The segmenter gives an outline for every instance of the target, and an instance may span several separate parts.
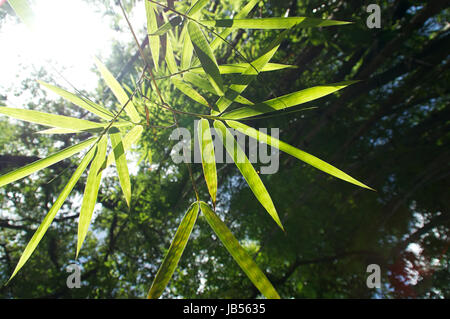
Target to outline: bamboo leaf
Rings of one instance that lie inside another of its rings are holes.
[[[119,130],[115,130],[117,131],[109,134],[110,140],[111,140],[112,152],[114,156],[116,167],[122,191],[126,200],[128,207],[130,207],[131,203],[131,185],[129,172],[126,157],[123,143],[121,134]]]
[[[36,161],[18,169],[8,173],[0,176],[0,187],[8,184],[25,177],[33,173],[50,166],[71,156],[80,152],[85,149],[89,146],[93,144],[96,139],[92,138],[77,144],[69,147],[47,157],[43,159]]]
[[[225,39],[231,34],[233,29],[229,28],[227,28],[220,32],[219,36],[214,39],[210,44],[211,49],[213,52],[219,48],[221,44],[225,44],[225,41],[222,39]],[[245,6],[236,13],[235,18],[245,18],[260,1],[261,0],[250,0]],[[198,65],[198,60],[194,58],[193,65]]]
[[[253,128],[239,122],[233,121],[225,121],[229,126],[263,143],[270,145],[279,149],[320,170],[335,177],[356,185],[365,188],[372,190],[373,189],[365,185],[342,171],[318,158],[292,146],[271,136],[265,134]]]
[[[47,129],[36,132],[36,134],[74,134],[79,133],[82,131],[73,130],[69,129],[55,128],[49,128],[51,129]],[[91,132],[90,129],[89,132]],[[98,129],[93,129],[96,130]]]
[[[230,119],[241,119],[259,115],[284,109],[305,103],[315,100],[335,92],[357,82],[358,81],[347,81],[343,82],[313,87],[292,93],[279,97],[260,103],[251,106],[239,108],[223,114],[223,117]]]
[[[247,182],[254,195],[279,226],[280,228],[284,230],[272,200],[268,192],[254,168],[248,159],[244,152],[231,133],[222,122],[215,120],[214,125],[219,137],[226,149],[228,153],[233,159],[236,165]]]
[[[135,107],[132,101],[129,101],[129,97],[120,84],[106,67],[99,59],[95,58],[95,62],[100,73],[101,73],[102,77],[117,99],[122,107],[126,104],[125,111],[132,121],[136,123],[140,123],[140,116]]]
[[[172,44],[172,38],[169,33],[166,37],[166,54],[165,58],[169,72],[173,74],[178,72],[178,68],[174,54]]]
[[[105,160],[107,145],[107,136],[103,135],[97,145],[96,149],[96,153],[91,165],[89,172],[83,197],[78,226],[78,235],[76,257],[77,258],[88,231],[91,221],[98,194],[102,174],[101,167]]]
[[[194,48],[188,34],[187,28],[187,24],[186,24],[183,29],[183,45],[181,57],[181,69],[184,70],[189,68],[191,64]]]
[[[211,47],[212,51],[215,51],[220,45],[225,43],[222,39],[226,39],[232,32],[232,28],[226,28],[228,29],[224,29],[220,34],[220,37],[215,38],[211,43]],[[245,18],[260,1],[261,0],[252,0],[240,10],[239,11],[235,16],[236,19],[240,19]]]
[[[350,22],[331,20],[327,20],[315,18],[299,17],[275,17],[273,18],[242,19],[229,19],[207,20],[201,20],[200,23],[210,27],[238,29],[289,29],[295,27],[299,28],[322,27],[350,24]]]
[[[195,51],[208,78],[208,79],[216,91],[218,95],[223,95],[223,82],[216,59],[212,52],[207,40],[198,26],[194,22],[190,21],[188,23],[188,33],[193,45]]]
[[[235,64],[227,64],[219,65],[219,70],[221,74],[225,74],[242,73],[250,67],[253,69],[249,63],[239,63]],[[260,69],[260,72],[267,72],[291,68],[298,68],[294,65],[288,65],[276,63],[268,63]],[[195,67],[190,70],[190,72],[201,74],[205,73],[201,67]],[[187,68],[182,68],[185,69]]]
[[[141,136],[143,132],[143,126],[139,125],[137,126],[136,126],[126,134],[122,140],[123,147],[125,154],[130,148],[131,150],[131,146],[137,142]],[[102,168],[102,170],[108,167],[114,163],[115,159],[114,152],[111,152],[108,156],[107,160],[103,163]]]
[[[32,28],[35,26],[35,18],[33,13],[27,0],[8,0],[8,2],[15,12],[17,16],[21,19],[21,21],[27,25],[27,27]]]
[[[217,186],[217,174],[213,141],[208,120],[202,118],[198,123],[198,139],[200,147],[200,152],[202,161],[202,165],[206,183],[213,202],[214,203],[216,202]]]
[[[183,21],[182,17],[181,17],[177,15],[178,16],[176,16],[172,18],[167,22],[157,29],[154,33],[151,33],[148,35],[153,36],[160,36],[165,34],[171,30],[173,28],[174,28],[182,23]]]
[[[114,115],[109,111],[100,105],[88,100],[78,96],[65,90],[42,81],[38,81],[38,83],[74,104],[92,113],[97,115],[103,119],[108,120],[108,121],[113,119]]]
[[[253,75],[257,76],[258,74],[269,62],[278,49],[282,41],[285,37],[287,35],[287,31],[284,31],[273,41],[260,57],[251,63],[242,73],[242,75]],[[230,106],[237,96],[241,94],[255,78],[251,76],[246,76],[241,84],[234,84],[229,87],[229,94],[220,98],[216,103],[220,111],[223,112]]]
[[[25,264],[32,254],[36,248],[54,219],[59,210],[62,206],[68,196],[71,192],[81,176],[91,161],[94,155],[95,149],[96,148],[92,148],[84,157],[80,164],[62,191],[46,216],[39,227],[36,231],[23,252],[8,282],[12,279]]]
[[[90,129],[76,130],[61,128],[53,128],[42,130],[35,133],[37,134],[74,134],[83,132],[94,133],[102,133],[105,129],[108,124],[106,123],[101,127]],[[112,124],[111,129],[118,128],[126,128],[133,125],[132,123],[123,121],[117,122],[117,121]]]
[[[148,294],[148,299],[155,299],[159,298],[170,280],[176,268],[185,248],[198,216],[199,208],[198,203],[196,202],[191,205],[180,224],[171,244],[168,252],[163,261],[163,262],[158,271]]]
[[[191,64],[192,59],[194,50],[194,48],[188,34],[187,28],[187,24],[184,24],[182,32],[182,37],[183,45],[181,57],[181,69],[185,70],[189,68]],[[189,8],[186,14],[196,20],[200,15],[201,11],[205,5],[210,1],[208,0],[198,0]]]
[[[90,121],[65,116],[46,113],[32,110],[11,108],[9,107],[0,107],[0,113],[16,119],[32,123],[48,126],[81,131],[86,130],[105,127],[105,123],[98,123]]]
[[[151,36],[152,33],[156,32],[158,28],[156,12],[156,9],[154,5],[148,1],[145,1],[145,5],[147,21],[147,29],[150,49],[154,65],[157,72],[159,68],[160,44],[160,40],[159,36]]]
[[[233,235],[229,229],[211,209],[206,203],[200,201],[200,208],[208,223],[228,251],[247,276],[261,293],[268,299],[280,299],[280,296],[267,278],[257,265]]]
[[[195,86],[208,92],[212,94],[217,95],[217,93],[212,86],[209,81],[205,79],[199,75],[194,73],[187,72],[186,74],[185,72],[183,79],[187,82],[189,82]],[[233,98],[236,103],[247,105],[253,105],[254,103],[242,96],[237,96],[231,95],[233,96],[229,98]],[[228,90],[226,91],[225,92],[225,97],[229,95],[228,94],[232,93],[232,92]]]
[[[175,87],[187,96],[193,100],[207,107],[211,108],[211,107],[206,99],[199,93],[185,82],[179,79],[175,78],[171,78],[171,82],[175,85]]]
[[[198,0],[190,7],[186,13],[186,15],[187,15],[194,18],[198,16],[200,12],[209,1],[210,0]]]

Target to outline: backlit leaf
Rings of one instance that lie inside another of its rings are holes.
[[[132,145],[136,143],[139,139],[141,136],[143,132],[143,126],[139,125],[137,125],[131,130],[122,138],[122,142],[125,153],[126,152],[131,149]],[[114,163],[115,161],[115,157],[113,152],[111,152],[108,156],[107,160],[106,160],[102,166],[102,170],[108,167]]]
[[[211,43],[211,47],[212,51],[215,51],[221,44],[225,44],[226,43],[222,40],[225,39],[231,34],[233,29],[229,28],[227,28],[220,32],[220,37],[216,37]],[[245,6],[236,13],[235,18],[238,19],[245,18],[260,1],[261,0],[250,0]]]
[[[209,80],[216,91],[218,95],[223,95],[223,82],[216,59],[212,52],[207,40],[198,26],[194,22],[190,21],[188,24],[188,33],[194,47],[194,49]]]
[[[65,90],[42,81],[37,81],[42,85],[48,89],[59,95],[65,99],[82,108],[108,121],[113,119],[114,115],[109,111],[100,105],[86,99],[78,96]]]
[[[33,28],[35,25],[35,18],[33,13],[27,0],[8,0],[8,2],[22,22],[26,24],[29,28]]]
[[[147,21],[147,29],[149,41],[149,45],[154,65],[157,72],[159,68],[160,44],[160,40],[159,36],[151,36],[151,34],[157,31],[158,27],[156,14],[157,12],[154,4],[150,3],[149,1],[145,1],[145,5]]]
[[[188,72],[183,75],[184,80],[191,83],[197,87],[215,95],[217,95],[217,93],[212,86],[209,81],[204,78],[198,74]],[[233,95],[234,101],[240,104],[251,105],[255,104],[254,103],[242,96],[237,96],[237,97]],[[225,92],[225,97],[232,92],[228,90],[226,91]]]
[[[188,69],[190,67],[194,50],[194,48],[188,34],[187,29],[187,23],[184,27],[183,32],[183,45],[181,57],[181,69],[184,70]]]
[[[250,67],[253,69],[249,63],[239,63],[235,64],[227,64],[219,65],[219,70],[221,74],[225,74],[242,73]],[[276,63],[268,63],[258,71],[264,72],[280,70],[290,68],[297,68],[297,66],[292,65],[288,65]],[[191,68],[190,72],[204,74],[204,70],[201,67]]]
[[[273,286],[264,274],[234,236],[228,228],[205,202],[200,202],[200,208],[208,223],[231,255],[247,276],[261,293],[268,299],[280,299],[279,295]]]
[[[288,31],[284,31],[273,41],[271,43],[268,48],[266,48],[263,54],[249,65],[242,73],[242,75],[249,75],[251,76],[244,77],[243,82],[239,84],[234,84],[229,87],[228,91],[230,91],[229,93],[219,99],[216,104],[220,111],[220,112],[224,112],[232,103],[236,97],[240,95],[264,68],[269,62],[278,49],[282,41],[285,37]]]
[[[230,119],[241,119],[259,115],[284,109],[295,106],[315,100],[340,90],[356,82],[357,81],[348,81],[325,85],[313,87],[292,93],[250,106],[239,108],[223,114],[223,117]]]
[[[125,111],[132,121],[136,123],[140,123],[140,116],[132,102],[124,90],[120,84],[114,77],[112,74],[101,61],[95,58],[96,65],[108,87],[109,87],[119,102],[122,108],[125,104]]]
[[[233,121],[225,121],[228,125],[244,134],[256,139],[261,142],[270,145],[279,149],[320,170],[333,176],[361,187],[374,190],[360,182],[333,166],[323,161],[318,158],[292,146],[273,137],[265,134],[253,128],[239,122]]]
[[[193,88],[183,81],[177,78],[171,78],[171,82],[175,85],[176,88],[189,97],[193,100],[201,104],[210,108],[212,108],[211,107],[206,99],[199,93]]]
[[[180,224],[171,244],[167,254],[164,259],[163,262],[158,271],[148,294],[148,299],[155,299],[159,298],[170,280],[176,268],[185,248],[198,216],[199,206],[197,202],[191,205]]]
[[[81,131],[86,130],[98,128],[103,128],[107,125],[104,123],[98,123],[94,122],[71,117],[64,116],[41,112],[33,110],[21,109],[6,107],[0,107],[0,114],[3,114],[13,118],[32,123],[48,126]]]
[[[153,33],[149,33],[150,36],[160,36],[165,34],[171,30],[173,28],[174,28],[182,23],[183,19],[179,16],[176,16],[172,18],[171,19],[160,27],[154,32]]]
[[[73,189],[79,179],[93,158],[95,152],[95,148],[92,148],[84,157],[80,164],[62,191],[46,216],[39,227],[36,231],[23,252],[9,280],[10,281],[17,273],[23,266],[31,256],[34,251],[42,238],[51,224],[57,213],[64,203],[66,199]]]
[[[78,226],[78,232],[76,256],[77,259],[79,253],[88,231],[91,221],[94,209],[96,203],[102,175],[101,167],[104,162],[106,156],[107,142],[107,136],[103,135],[98,143],[96,147],[96,154],[91,164],[86,184],[81,207]]]
[[[244,152],[231,133],[222,122],[215,120],[214,126],[222,143],[225,147],[228,153],[233,159],[236,165],[247,182],[255,196],[279,226],[284,230],[275,207],[269,194],[256,171]]]
[[[169,72],[173,74],[178,72],[178,68],[174,54],[172,44],[172,38],[169,33],[166,38],[166,54],[165,58]]]
[[[77,144],[69,147],[47,157],[24,166],[18,169],[8,173],[0,176],[0,187],[6,185],[29,175],[40,170],[50,166],[84,150],[95,142],[96,138],[92,138]]]
[[[348,22],[332,20],[327,20],[315,18],[299,17],[285,17],[281,18],[277,17],[271,18],[242,19],[229,19],[207,20],[201,20],[200,23],[210,27],[215,27],[236,29],[240,28],[247,29],[289,29],[293,27],[302,28],[319,27],[323,27],[348,24],[350,23]]]
[[[122,191],[126,200],[128,207],[130,207],[131,199],[131,185],[129,172],[123,143],[121,134],[119,130],[115,130],[117,131],[109,134],[110,140],[111,140],[112,152],[114,155],[116,166],[116,168],[118,175]]]
[[[217,186],[217,174],[213,141],[208,120],[202,118],[198,123],[198,139],[199,143],[203,169],[204,174],[206,183],[213,202],[214,203],[216,202]]]
[[[190,7],[186,13],[188,16],[195,18],[198,16],[200,12],[203,8],[210,0],[198,0]]]

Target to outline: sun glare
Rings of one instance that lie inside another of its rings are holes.
[[[56,69],[63,73],[65,77],[79,89],[91,90],[96,87],[98,80],[97,76],[91,71],[93,64],[93,59],[95,55],[105,59],[111,54],[111,44],[113,39],[121,41],[125,39],[124,35],[118,31],[111,30],[111,17],[103,16],[87,3],[83,1],[53,0],[41,0],[35,2],[32,8],[35,15],[35,26],[30,30],[22,23],[16,23],[11,19],[6,21],[0,30],[0,42],[2,46],[0,53],[0,68],[2,72],[0,79],[0,86],[5,89],[20,85],[20,81],[24,79],[21,75],[28,68],[38,70],[42,67],[54,77],[52,70]],[[54,80],[60,82],[61,78]]]
[[[32,32],[34,36],[33,41],[34,46],[38,47],[38,53],[42,59],[49,59],[56,60],[68,66],[75,63],[84,64],[87,60],[89,64],[93,54],[108,46],[109,22],[103,21],[101,16],[92,11],[86,3],[80,1],[76,1],[46,0],[48,1],[39,1],[35,9],[36,19],[36,28]]]

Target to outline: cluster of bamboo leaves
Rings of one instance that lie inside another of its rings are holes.
[[[148,293],[149,298],[160,297],[175,271],[200,212],[228,251],[262,295],[268,298],[280,298],[278,293],[261,270],[215,212],[218,184],[211,121],[227,152],[231,157],[257,199],[283,231],[283,226],[271,197],[253,166],[231,132],[232,128],[261,142],[273,146],[326,173],[361,187],[371,189],[340,170],[316,157],[242,123],[244,120],[274,115],[287,109],[325,96],[344,88],[354,82],[343,82],[317,86],[264,101],[251,101],[242,95],[248,86],[258,79],[259,73],[285,69],[293,66],[270,62],[286,35],[289,29],[342,25],[348,22],[301,17],[246,18],[260,0],[249,0],[232,19],[202,19],[202,15],[210,1],[204,0],[194,1],[187,11],[181,12],[161,2],[145,0],[149,44],[151,57],[142,57],[152,63],[143,68],[143,74],[136,84],[138,88],[146,78],[149,82],[152,92],[156,92],[160,103],[149,97],[152,93],[147,93],[144,115],[135,99],[138,90],[126,92],[110,71],[97,59],[96,64],[103,79],[117,100],[116,109],[109,109],[82,96],[44,82],[39,82],[45,88],[58,94],[66,100],[95,115],[99,120],[93,121],[23,109],[0,107],[0,113],[16,119],[49,127],[39,133],[56,134],[90,133],[93,137],[0,177],[0,187],[13,182],[79,153],[84,152],[79,165],[44,219],[25,249],[10,279],[12,279],[31,256],[61,207],[84,172],[89,167],[78,224],[77,257],[87,234],[97,199],[103,170],[114,163],[126,203],[130,206],[132,194],[126,154],[133,144],[137,143],[149,122],[148,107],[161,107],[175,116],[183,114],[198,118],[198,135],[204,176],[211,199],[212,207],[200,199],[196,190],[196,201],[192,203],[182,220]],[[250,61],[237,49],[232,48],[242,61],[238,63],[218,65],[215,54],[221,45],[230,45],[227,39],[234,30],[241,29],[271,29],[284,30],[254,59]],[[159,89],[155,73],[160,74],[193,103],[205,106],[204,114],[181,112],[172,107],[169,101],[165,101]],[[9,0],[10,4],[23,21],[31,25],[32,13],[25,0]],[[238,80],[231,83],[226,79],[230,73]],[[157,18],[161,14],[166,22],[159,26]],[[161,57],[161,43],[165,43],[165,56]],[[215,98],[215,103],[208,102],[206,96]]]

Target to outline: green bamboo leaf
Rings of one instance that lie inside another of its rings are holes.
[[[279,226],[280,228],[284,230],[272,200],[268,192],[254,168],[248,159],[244,152],[231,133],[221,121],[214,121],[214,125],[219,137],[226,149],[228,153],[233,159],[236,165],[247,182],[254,195]]]
[[[160,36],[165,34],[171,30],[172,29],[181,24],[183,21],[182,17],[178,16],[176,16],[172,18],[167,22],[160,27],[154,32],[153,33],[149,33],[150,36]]]
[[[345,81],[347,82],[342,82],[319,86],[312,87],[307,89],[295,92],[260,103],[251,106],[239,108],[223,114],[223,117],[229,119],[241,119],[276,111],[281,110],[295,106],[315,100],[335,92],[357,82],[358,81]]]
[[[148,299],[155,299],[159,298],[170,280],[176,268],[185,248],[198,216],[199,208],[198,203],[194,202],[190,207],[180,224],[171,244],[168,252],[163,261],[163,262],[158,271],[148,294]]]
[[[217,93],[212,86],[209,81],[197,74],[188,72],[184,74],[183,79],[187,82],[189,82],[195,86],[208,92],[212,94],[217,95]],[[229,98],[233,98],[236,103],[247,105],[252,105],[255,104],[246,98],[240,95],[236,97],[233,95]],[[225,97],[232,93],[232,92],[228,90],[226,91],[225,92]]]
[[[84,157],[80,164],[62,191],[46,216],[39,227],[36,231],[23,252],[8,282],[12,279],[25,264],[32,254],[36,248],[54,219],[59,210],[62,206],[68,196],[71,192],[81,176],[91,161],[93,157],[95,152],[95,148],[92,148]]]
[[[140,123],[140,116],[131,100],[130,102],[128,96],[118,81],[114,77],[112,74],[106,67],[99,59],[95,58],[95,62],[100,73],[101,73],[102,77],[117,99],[122,107],[126,104],[125,111],[132,121],[136,123]]]
[[[207,20],[201,20],[200,23],[207,26],[212,27],[239,29],[289,29],[295,27],[302,28],[319,27],[323,27],[349,24],[350,22],[331,20],[327,20],[315,18],[299,17],[285,17],[281,18],[277,17],[271,18],[243,19],[229,19]]]
[[[256,77],[258,74],[269,62],[278,49],[282,41],[285,37],[287,35],[287,31],[284,31],[265,49],[263,54],[249,65],[242,73],[242,75],[247,75],[243,78],[243,82],[240,84],[234,84],[229,87],[229,93],[219,99],[216,103],[221,113],[223,112],[230,106],[237,96],[239,96],[248,86]]]
[[[130,147],[137,142],[141,136],[143,132],[143,126],[139,125],[137,126],[136,126],[126,134],[122,140],[123,148],[125,153],[132,148]],[[102,166],[102,170],[108,167],[114,163],[115,161],[115,157],[114,152],[111,152],[108,156],[107,160],[106,160]]]
[[[35,17],[33,13],[27,0],[8,0],[8,2],[22,22],[26,24],[29,28],[33,28],[35,25]]]
[[[172,38],[169,33],[166,38],[166,54],[165,59],[170,73],[173,74],[178,72],[178,68],[175,57],[172,45]]]
[[[216,37],[210,44],[211,49],[213,52],[218,49],[222,43],[222,45],[226,44],[223,39],[225,39],[232,33],[233,29],[229,28],[228,28],[226,29],[225,29],[218,34],[221,36]],[[252,0],[236,13],[235,17],[236,19],[241,18],[245,18],[260,1],[261,0]],[[198,59],[194,59],[193,63],[191,64],[195,65],[198,65]]]
[[[131,203],[131,185],[129,172],[127,162],[126,156],[123,143],[122,138],[120,131],[116,129],[116,132],[110,133],[109,135],[111,143],[112,148],[112,152],[114,155],[116,166],[116,168],[118,175],[122,191],[125,197],[128,207],[130,207]]]
[[[372,190],[373,189],[365,185],[342,171],[318,158],[292,146],[271,136],[265,134],[253,128],[239,122],[229,120],[225,122],[231,127],[243,133],[244,134],[256,139],[261,142],[274,147],[293,156],[306,163],[322,171],[335,177],[356,185],[365,188]]]
[[[102,118],[109,121],[113,119],[114,115],[109,111],[100,105],[88,100],[78,96],[65,90],[47,83],[38,80],[37,82],[48,89],[74,104],[92,113],[97,115]]]
[[[105,129],[108,124],[106,123],[101,127],[90,129],[76,130],[60,128],[52,128],[35,132],[38,134],[74,134],[83,132],[94,133],[102,133]],[[111,128],[125,128],[135,125],[131,123],[123,121],[117,122],[117,121],[112,124]]]
[[[216,91],[218,95],[223,95],[223,82],[216,59],[212,52],[207,40],[198,26],[194,22],[190,21],[188,23],[188,33],[194,47],[194,49],[208,78],[208,79]]]
[[[214,203],[216,202],[217,186],[217,174],[213,141],[208,120],[202,118],[198,123],[198,139],[200,147],[200,152],[202,161],[202,165],[206,183],[213,202]]]
[[[69,129],[55,128],[49,128],[51,129],[47,129],[36,132],[36,134],[74,134],[79,133],[82,131],[73,130]]]
[[[220,37],[215,38],[210,44],[212,52],[213,51],[215,51],[220,45],[226,43],[221,39],[226,39],[232,32],[233,29],[229,28],[226,29],[225,29],[220,33]],[[243,7],[235,16],[236,19],[240,19],[245,18],[260,1],[261,0],[250,0],[248,4]]]
[[[228,251],[247,276],[261,293],[268,299],[280,299],[279,295],[268,279],[242,246],[239,243],[228,228],[205,202],[200,202],[200,207],[205,218],[210,226]]]
[[[96,153],[91,165],[88,176],[82,202],[79,219],[78,228],[78,235],[76,257],[77,258],[88,231],[91,221],[98,194],[102,175],[101,167],[104,162],[106,156],[107,142],[107,136],[103,135],[98,143],[96,147]]]
[[[250,67],[253,69],[249,63],[239,63],[235,64],[227,64],[219,65],[219,70],[221,74],[225,74],[242,73]],[[260,72],[267,72],[285,69],[298,68],[294,65],[288,65],[276,63],[268,63],[262,68],[261,68]],[[201,74],[205,73],[201,67],[195,67],[190,70],[190,72]],[[185,69],[187,68],[182,68]]]
[[[198,0],[190,7],[186,13],[188,16],[195,18],[199,15],[202,9],[208,4],[209,0]]]
[[[318,109],[318,107],[307,107],[300,109],[288,110],[290,111],[284,110],[281,112],[267,113],[260,116],[255,116],[255,117],[240,119],[243,120],[250,120],[250,121],[262,119],[267,119],[277,117],[287,116],[293,113],[296,113],[303,112],[311,110]],[[232,120],[232,119],[224,117],[220,117],[221,120]]]
[[[181,69],[184,70],[188,69],[190,67],[194,50],[194,48],[188,34],[187,27],[187,23],[183,28],[183,45],[181,57]]]
[[[185,82],[177,78],[171,78],[171,81],[177,89],[193,100],[207,107],[211,108],[211,107],[206,99],[199,93]]]
[[[160,44],[160,40],[159,36],[151,36],[151,34],[157,31],[158,27],[156,14],[157,12],[154,4],[150,3],[149,1],[145,1],[145,5],[147,21],[147,29],[149,40],[149,44],[152,57],[154,65],[156,72],[159,68]]]
[[[0,107],[0,113],[16,119],[32,123],[48,126],[81,131],[86,130],[105,127],[105,123],[98,123],[90,121],[65,116],[46,113],[32,110],[12,108],[8,107]]]
[[[49,156],[45,158],[34,162],[22,167],[18,169],[0,176],[0,187],[8,184],[25,177],[31,174],[40,170],[48,167],[69,157],[82,151],[95,142],[96,138],[92,138],[78,144],[71,146]]]

